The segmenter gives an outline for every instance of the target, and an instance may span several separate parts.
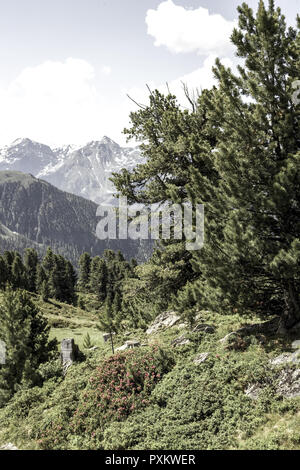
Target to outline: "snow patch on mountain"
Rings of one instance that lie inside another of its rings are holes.
[[[38,178],[44,179],[62,190],[73,193],[99,203],[111,200],[115,189],[109,178],[113,172],[120,172],[123,167],[130,170],[143,161],[139,149],[130,147],[122,147],[105,135],[100,141],[92,141],[82,146],[67,145],[52,149],[48,146],[31,140],[27,138],[15,140],[11,145],[3,147],[0,151],[0,170],[11,170],[29,173]]]

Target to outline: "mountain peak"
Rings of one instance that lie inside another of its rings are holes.
[[[103,136],[100,142],[100,143],[105,144],[109,144],[118,145],[117,143],[108,137],[107,136]]]
[[[26,144],[34,143],[31,139],[27,138],[18,138],[12,142],[11,146],[21,145]]]
[[[24,173],[31,174],[46,181],[63,190],[97,202],[105,197],[110,196],[114,189],[113,185],[109,178],[112,172],[119,172],[122,168],[131,169],[141,162],[140,151],[129,148],[124,148],[107,136],[105,134],[101,139],[88,142],[82,146],[67,145],[51,149],[50,147],[34,141],[28,138],[18,138],[11,145],[0,150],[0,171],[20,171]]]

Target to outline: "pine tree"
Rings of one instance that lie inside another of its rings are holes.
[[[300,151],[299,106],[292,101],[292,84],[300,75],[299,34],[292,28],[287,29],[279,9],[275,10],[273,1],[269,1],[268,10],[260,0],[256,18],[246,3],[239,7],[239,28],[233,32],[232,39],[239,56],[245,59],[245,67],[239,67],[239,76],[235,75],[217,61],[215,74],[219,82],[219,89],[207,101],[211,119],[221,131],[212,161],[219,176],[218,186],[214,185],[196,171],[189,188],[191,193],[198,194],[201,187],[207,196],[205,228],[206,238],[204,249],[195,256],[194,268],[202,273],[202,279],[193,287],[194,297],[199,305],[225,311],[234,307],[241,312],[249,310],[263,315],[280,314],[285,327],[289,328],[300,320],[300,279],[299,275],[300,255]]]
[[[0,289],[3,289],[8,281],[9,279],[8,272],[8,268],[3,256],[0,256]]]
[[[89,286],[92,293],[96,294],[99,301],[102,302],[106,299],[107,293],[107,277],[108,275],[106,262],[98,256],[93,258],[91,264],[90,275],[90,279]]]
[[[41,316],[37,308],[30,299],[29,294],[24,291],[7,289],[0,305],[0,334],[1,340],[6,344],[6,363],[0,368],[0,407],[4,404],[22,384],[31,386],[40,383],[41,377],[38,376],[37,371],[39,364],[48,361],[56,351],[56,340],[49,341],[49,327],[46,320]]]
[[[63,301],[71,304],[75,304],[76,300],[75,287],[77,279],[77,276],[73,266],[70,261],[66,260],[64,260],[64,270],[63,272],[61,281],[62,285]]]
[[[120,324],[116,315],[115,314],[113,307],[110,301],[111,300],[107,300],[105,305],[105,309],[104,311],[99,318],[99,322],[98,327],[99,330],[104,331],[110,334],[110,336],[112,352],[114,355],[114,347],[113,334],[118,332],[120,327]]]
[[[91,261],[92,261],[91,257],[88,253],[84,253],[80,256],[79,263],[79,276],[78,283],[79,289],[83,291],[87,291],[89,286],[89,282],[91,265]]]
[[[48,283],[45,279],[42,283],[40,293],[41,297],[44,302],[47,302],[49,298],[50,295]]]
[[[182,301],[191,321],[196,308],[209,308],[224,312],[237,309],[241,312],[251,311],[266,316],[278,313],[287,328],[300,321],[299,280],[300,249],[299,168],[300,163],[299,106],[292,98],[294,94],[293,83],[300,78],[300,35],[295,29],[287,27],[279,9],[275,9],[274,2],[270,0],[268,9],[260,0],[256,17],[246,3],[239,7],[239,28],[232,33],[232,41],[236,47],[238,56],[244,59],[244,66],[238,68],[239,74],[235,75],[218,61],[214,70],[219,85],[210,91],[204,90],[191,111],[182,111],[172,96],[165,97],[158,91],[151,93],[149,105],[131,114],[132,127],[126,133],[142,142],[141,149],[148,162],[131,171],[124,170],[113,178],[115,186],[132,202],[151,203],[163,201],[203,203],[205,207],[205,246],[189,258],[190,267],[181,273],[189,283],[188,291],[183,286]],[[186,275],[192,266],[195,272],[190,281]]]
[[[26,272],[26,286],[28,290],[32,292],[36,292],[36,280],[37,272],[38,256],[37,251],[31,248],[27,248],[25,251],[24,258],[24,264]]]
[[[84,348],[86,349],[90,349],[94,346],[91,340],[89,333],[87,332],[84,338],[83,345]]]
[[[44,283],[48,284],[47,276],[44,268],[43,265],[39,264],[37,265],[36,276],[36,293],[37,291],[40,295],[42,292],[42,291]],[[47,286],[48,292],[49,294],[49,286]]]
[[[44,269],[47,274],[48,276],[54,267],[55,261],[55,255],[52,250],[51,247],[48,247],[45,255],[43,259],[43,263],[42,264]]]
[[[11,268],[11,277],[12,285],[16,288],[25,288],[26,284],[26,273],[25,268],[23,264],[22,259],[19,253],[15,252],[14,257]]]

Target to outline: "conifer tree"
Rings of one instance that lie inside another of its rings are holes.
[[[41,379],[37,373],[38,366],[42,363],[48,361],[56,351],[56,340],[49,341],[49,327],[46,320],[41,316],[37,308],[30,299],[29,294],[21,290],[14,291],[10,288],[5,291],[4,299],[0,303],[0,337],[6,346],[6,363],[0,367],[0,407],[17,391],[17,389],[23,384],[31,386],[40,383]]]
[[[11,268],[11,277],[12,285],[17,288],[25,288],[26,284],[26,273],[25,268],[23,264],[22,259],[19,253],[15,251],[14,257]]]
[[[89,349],[93,347],[94,346],[91,340],[89,333],[87,332],[84,338],[83,345],[83,346],[85,349]]]
[[[125,170],[113,178],[116,187],[133,202],[154,202],[170,200],[181,203],[187,200],[205,205],[205,247],[192,255],[191,263],[196,274],[189,286],[190,293],[183,292],[183,303],[191,316],[192,310],[188,308],[189,301],[198,308],[207,307],[221,311],[237,309],[241,312],[251,311],[266,316],[278,313],[287,328],[300,321],[299,292],[300,241],[299,146],[299,100],[293,100],[294,93],[293,83],[300,78],[300,34],[293,28],[286,28],[285,19],[270,0],[268,8],[260,0],[256,17],[246,3],[239,7],[239,27],[232,33],[232,41],[236,47],[237,55],[244,59],[244,67],[240,66],[236,75],[217,61],[214,71],[219,85],[210,91],[204,90],[192,112],[181,111],[172,96],[163,97],[157,90],[150,95],[150,105],[131,114],[132,128],[126,133],[142,142],[141,149],[148,162],[130,172]]]
[[[37,251],[31,248],[27,248],[25,251],[24,258],[24,264],[26,272],[26,286],[28,290],[32,292],[36,292],[36,280],[37,272],[38,256]]]
[[[55,255],[52,250],[51,247],[48,247],[45,255],[43,259],[43,263],[42,264],[44,269],[47,274],[48,275],[49,275],[53,268],[55,263]]]
[[[199,172],[195,172],[189,189],[191,194],[199,194],[199,187],[204,188],[209,200],[206,206],[206,239],[204,249],[196,253],[194,267],[201,273],[204,280],[194,291],[200,305],[207,305],[218,310],[235,307],[241,312],[248,310],[254,311],[264,316],[275,313],[281,315],[284,326],[288,328],[300,321],[300,279],[299,275],[300,255],[300,154],[299,150],[300,136],[299,118],[300,108],[292,100],[292,84],[300,75],[299,36],[293,28],[286,29],[285,19],[270,0],[268,10],[260,0],[256,17],[246,3],[239,7],[239,28],[233,31],[232,40],[239,56],[245,59],[245,67],[239,67],[239,75],[235,75],[218,61],[215,70],[220,89],[206,101],[210,111],[210,118],[221,131],[213,161],[219,176],[219,182],[217,186],[205,180]]]
[[[44,283],[48,284],[47,276],[44,268],[43,265],[39,264],[37,265],[36,278],[36,293],[37,291],[40,295],[42,292],[42,291]],[[48,293],[49,295],[49,287],[47,284]]]
[[[110,300],[108,298],[105,305],[105,309],[104,311],[99,318],[99,322],[98,327],[99,330],[104,331],[110,334],[110,337],[112,352],[114,355],[114,347],[113,334],[118,332],[120,327],[120,323],[118,318],[114,311],[113,307]]]
[[[8,281],[8,268],[3,256],[0,256],[0,289],[3,289]]]
[[[92,260],[90,254],[89,254],[85,252],[80,256],[79,263],[79,276],[78,283],[80,290],[85,291],[87,291],[89,286],[90,271],[91,267],[91,262]]]
[[[97,256],[92,259],[90,273],[90,277],[89,286],[92,293],[96,294],[99,301],[101,302],[105,300],[107,295],[107,266],[104,260]]]
[[[41,285],[40,294],[43,301],[46,302],[48,301],[50,294],[48,283],[46,280],[44,280]]]

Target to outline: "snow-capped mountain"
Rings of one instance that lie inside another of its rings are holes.
[[[31,174],[36,177],[47,181],[60,189],[86,198],[98,203],[109,202],[115,189],[109,179],[112,172],[117,172],[124,168],[131,169],[143,161],[138,148],[121,147],[115,142],[107,137],[103,137],[100,141],[93,141],[81,147],[77,147],[70,145],[52,149],[48,146],[33,141],[29,139],[18,139],[9,146],[0,149],[0,170],[19,171]]]
[[[26,138],[24,139],[17,139],[9,146],[0,149],[0,169],[3,170],[20,171],[26,173],[36,174],[41,171],[47,166],[55,164],[55,155],[49,146],[38,143]]]

